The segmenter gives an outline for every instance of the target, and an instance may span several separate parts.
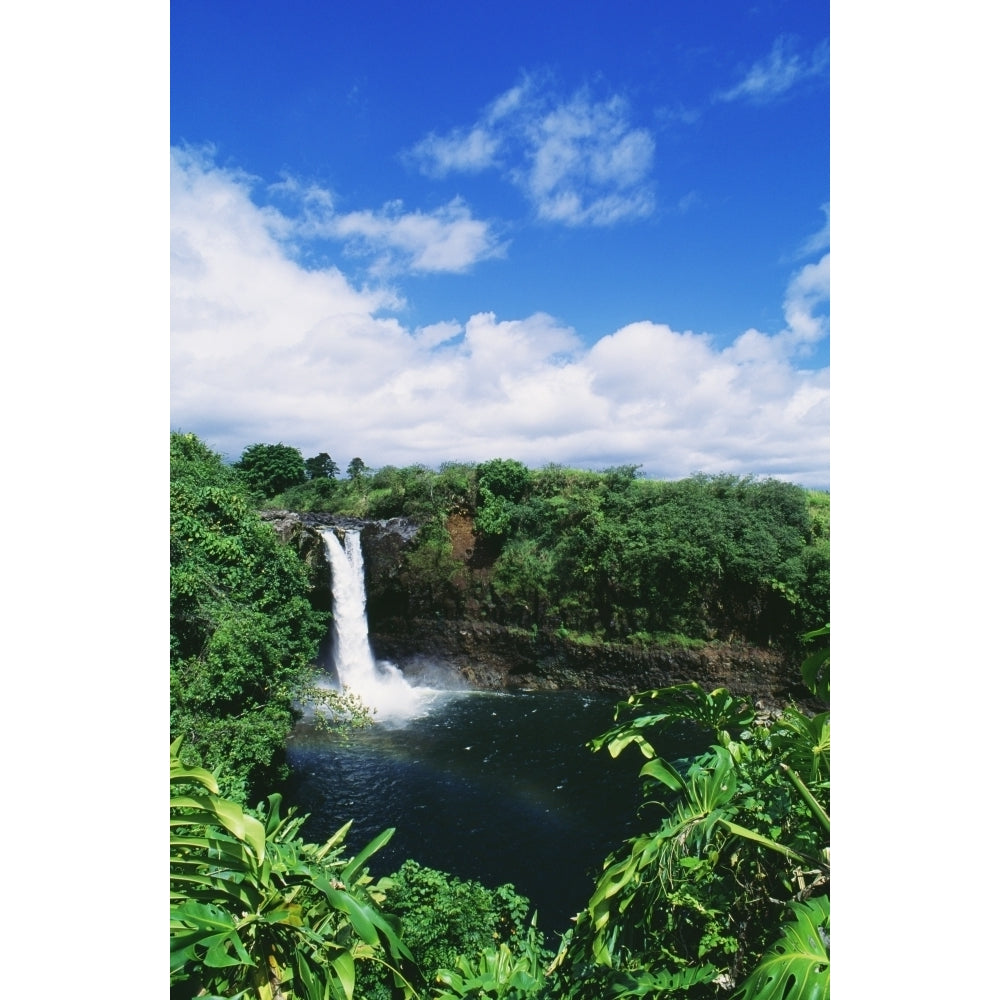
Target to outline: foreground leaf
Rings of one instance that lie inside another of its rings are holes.
[[[782,935],[768,951],[751,975],[733,996],[733,1000],[830,1000],[829,897],[820,897],[791,905],[795,915],[794,921],[784,925]]]

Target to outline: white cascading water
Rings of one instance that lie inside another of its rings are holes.
[[[345,530],[343,546],[334,530],[325,528],[321,530],[332,572],[334,660],[340,687],[355,693],[372,712],[377,722],[400,724],[426,713],[431,704],[446,693],[436,689],[410,685],[397,666],[388,662],[375,662],[369,643],[363,558],[359,530]]]

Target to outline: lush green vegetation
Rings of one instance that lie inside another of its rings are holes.
[[[182,762],[179,737],[171,746],[171,831],[171,998],[256,995],[263,1000],[292,997],[314,1000],[352,996],[359,973],[373,982],[388,981],[403,996],[418,996],[407,977],[415,972],[409,950],[400,940],[398,922],[378,910],[383,887],[373,884],[363,863],[387,842],[393,831],[386,831],[350,860],[343,857],[349,822],[321,846],[303,843],[297,836],[302,820],[280,812],[280,795],[271,795],[260,819],[221,795],[213,774]]]
[[[389,829],[352,856],[347,855],[348,822],[321,846],[301,841],[301,818],[282,813],[280,796],[260,794],[280,780],[280,756],[298,700],[310,696],[311,662],[329,617],[310,605],[304,567],[256,513],[274,457],[296,464],[285,446],[254,446],[253,461],[229,468],[191,434],[171,437],[171,996],[303,1000],[362,997],[473,998],[735,997],[739,1000],[824,1000],[829,997],[830,714],[809,714],[794,706],[763,722],[744,699],[691,684],[635,694],[618,706],[613,727],[590,744],[596,752],[639,754],[643,830],[612,853],[555,954],[547,951],[530,918],[530,903],[508,885],[492,889],[408,862],[375,884],[365,864],[393,835]],[[421,600],[410,613],[484,614],[517,626],[575,629],[592,637],[651,642],[672,632],[690,642],[729,630],[755,641],[790,641],[824,618],[828,607],[829,497],[776,481],[698,476],[672,484],[643,481],[632,466],[594,474],[552,467],[533,472],[513,461],[373,472],[355,458],[342,482],[325,452],[302,466],[302,476],[272,503],[385,517],[403,514],[422,520],[421,544],[412,551],[402,573]],[[683,722],[704,732],[704,751],[688,760],[663,760],[656,750],[658,734]],[[816,648],[803,662],[803,681],[818,699],[829,696],[829,626],[807,634]],[[454,518],[473,528],[474,559],[455,558]],[[358,719],[356,707],[333,700],[334,715],[348,723]]]
[[[468,958],[504,951],[514,963],[531,961],[539,965],[543,958],[549,961],[555,956],[544,948],[542,935],[535,929],[529,901],[508,884],[491,889],[476,881],[466,881],[408,860],[385,883],[384,912],[398,918],[401,936],[411,951],[425,983],[430,987],[440,976],[457,970]],[[370,1000],[390,996],[383,986],[369,984],[363,995]]]
[[[829,713],[808,716],[791,706],[767,725],[757,722],[752,706],[721,689],[709,692],[691,684],[634,695],[618,706],[615,726],[590,744],[616,756],[635,746],[645,761],[639,773],[649,825],[612,854],[554,959],[526,918],[529,903],[508,885],[492,891],[407,861],[396,874],[373,885],[364,864],[393,834],[388,829],[352,858],[343,857],[349,822],[322,847],[297,840],[300,821],[280,814],[280,796],[273,795],[254,815],[219,797],[213,775],[180,763],[179,740],[171,747],[171,781],[180,787],[171,801],[171,976],[173,997],[257,995],[266,998],[369,997],[520,998],[598,1000],[604,996],[700,999],[730,995],[738,1000],[827,1000],[830,971],[829,847],[830,745]],[[708,749],[689,761],[667,761],[656,755],[656,733],[683,720],[704,727]],[[828,682],[828,652],[822,650],[803,673],[820,695]],[[191,781],[203,785],[202,794],[185,794]]]
[[[634,744],[647,761],[639,772],[645,801],[640,813],[659,820],[609,857],[592,895],[552,968],[563,977],[565,997],[672,995],[711,997],[742,984],[734,997],[791,1000],[829,994],[829,848],[830,736],[828,712],[810,717],[790,706],[770,725],[755,725],[753,706],[721,689],[707,694],[695,684],[637,694],[618,707],[620,723],[591,744],[616,756]],[[655,748],[656,731],[685,719],[699,723],[710,733],[711,747],[690,762],[671,762],[659,758]]]
[[[309,480],[270,499],[267,505],[378,518],[408,516],[423,524],[418,546],[409,552],[405,574],[409,605],[390,610],[413,618],[429,615],[483,619],[521,628],[554,631],[608,641],[670,643],[678,637],[796,646],[800,634],[829,619],[829,495],[777,480],[727,475],[698,475],[672,482],[643,479],[634,465],[592,473],[553,465],[532,471],[517,461],[497,459],[475,465],[447,464],[435,472],[422,466],[386,467],[373,472],[362,465],[346,480]],[[474,533],[473,552],[455,552],[455,530]]]
[[[262,522],[244,477],[190,434],[172,434],[170,501],[171,612],[170,651],[171,737],[183,736],[190,753],[206,767],[219,773],[224,793],[245,803],[282,778],[281,756],[294,719],[296,699],[320,696],[311,688],[317,645],[328,629],[329,613],[316,610],[310,605],[305,567],[293,551],[281,543],[273,529]],[[338,720],[365,721],[357,706],[329,692],[322,696]]]

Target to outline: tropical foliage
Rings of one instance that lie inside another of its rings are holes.
[[[407,859],[387,881],[382,910],[399,918],[403,938],[412,952],[420,970],[428,982],[457,983],[463,968],[469,973],[469,956],[479,956],[499,963],[493,973],[536,970],[540,983],[545,964],[554,956],[544,949],[542,935],[529,917],[530,903],[510,883],[491,889],[474,880],[467,881]],[[379,995],[376,991],[368,990],[373,1000]]]
[[[171,737],[184,736],[189,749],[205,767],[218,770],[227,795],[244,801],[282,777],[280,758],[295,715],[294,704],[310,696],[317,645],[328,629],[329,612],[315,610],[309,602],[306,569],[293,550],[282,544],[272,527],[262,522],[241,478],[192,434],[172,434],[170,501],[170,597]],[[337,718],[358,719],[356,707],[330,693],[325,697]]]
[[[439,971],[433,996],[449,1000],[464,998],[491,998],[495,1000],[520,1000],[537,995],[546,989],[544,954],[537,940],[531,940],[524,951],[518,954],[505,943],[488,947],[471,957],[463,955],[457,958],[453,969]]]
[[[396,920],[380,912],[381,887],[372,882],[364,863],[388,841],[394,831],[388,829],[352,858],[344,858],[348,822],[321,846],[303,843],[297,836],[302,820],[280,813],[280,795],[271,795],[260,820],[237,803],[220,797],[218,785],[209,771],[182,763],[179,738],[171,744],[171,884],[171,997],[175,1000],[197,996],[256,997],[260,1000],[352,1000],[360,969],[392,986],[397,996],[418,996],[408,977],[413,958],[400,939]]]
[[[707,693],[692,684],[637,694],[618,706],[618,724],[591,744],[616,756],[634,745],[646,761],[639,772],[644,794],[643,813],[659,821],[608,858],[591,897],[552,967],[568,997],[619,996],[715,996],[742,983],[738,996],[766,1000],[799,1000],[829,996],[829,839],[830,741],[828,712],[811,717],[791,707],[768,724],[755,723],[753,706],[721,689]],[[711,747],[692,760],[672,763],[656,755],[656,733],[683,720],[704,727]]]
[[[376,518],[409,516],[424,526],[416,547],[408,553],[412,618],[427,614],[425,594],[440,594],[439,615],[491,620],[509,626],[641,644],[671,643],[679,636],[701,640],[735,640],[797,647],[800,634],[829,617],[829,495],[783,482],[728,475],[696,475],[670,483],[643,479],[637,466],[620,466],[598,474],[551,465],[535,471],[512,459],[496,459],[476,465],[447,464],[435,472],[423,466],[385,467],[371,473],[359,460],[348,480],[312,480],[274,497],[269,503],[297,510],[319,510]],[[461,534],[475,535],[471,546],[457,544]],[[381,609],[369,608],[375,624]]]
[[[305,567],[256,511],[264,495],[289,506],[418,517],[424,527],[399,571],[413,615],[479,616],[515,625],[633,642],[700,641],[723,635],[804,644],[803,682],[817,700],[829,696],[830,664],[828,615],[829,497],[776,481],[702,476],[671,483],[647,482],[633,465],[591,474],[550,466],[534,472],[512,460],[373,471],[355,457],[343,482],[326,452],[305,463],[282,446],[254,446],[231,468],[191,434],[171,434],[171,996],[273,1000],[456,998],[734,997],[738,1000],[826,1000],[829,995],[830,718],[793,705],[765,718],[743,697],[690,684],[642,692],[618,704],[613,727],[590,743],[595,751],[638,756],[642,829],[607,858],[592,893],[553,956],[528,916],[531,904],[509,885],[491,889],[406,861],[394,875],[375,881],[366,866],[393,834],[387,829],[351,858],[346,855],[347,822],[322,845],[302,842],[300,819],[272,793],[253,811],[247,804],[280,781],[282,749],[301,702],[316,697],[312,665],[330,616],[311,605]],[[703,752],[683,760],[666,759],[656,750],[663,734],[681,725],[703,734]],[[361,706],[330,691],[324,696],[335,724],[365,723]],[[281,462],[297,470],[280,480]]]

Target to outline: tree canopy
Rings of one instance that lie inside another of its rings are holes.
[[[305,460],[305,471],[309,480],[324,479],[333,479],[339,474],[339,468],[327,452],[322,452],[317,455]]]
[[[437,472],[421,465],[371,469],[357,456],[349,463],[347,480],[310,479],[267,500],[272,506],[380,519],[403,516],[417,520],[423,528],[403,567],[410,616],[475,617],[513,626],[646,644],[683,638],[701,641],[737,639],[759,645],[798,645],[798,636],[829,620],[829,494],[773,479],[699,473],[673,482],[643,478],[636,464],[592,472],[550,464],[534,471],[514,459],[442,464]],[[377,619],[380,604],[376,597],[368,611]]]
[[[307,477],[306,464],[300,451],[296,448],[282,444],[267,444],[259,443],[248,446],[234,466],[244,477],[251,490],[265,498],[271,497],[293,486],[305,482]]]
[[[272,527],[262,522],[242,477],[192,435],[172,434],[170,499],[171,541],[171,735],[185,737],[186,744],[208,768],[222,767],[226,775],[226,793],[241,798],[271,773],[293,721],[293,695],[308,682],[319,642],[328,629],[329,613],[314,610],[309,602],[306,569],[293,550],[282,544]]]

